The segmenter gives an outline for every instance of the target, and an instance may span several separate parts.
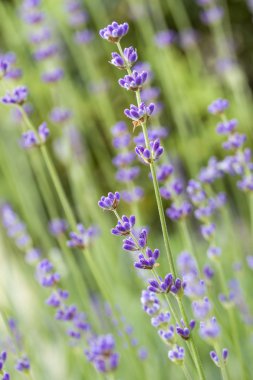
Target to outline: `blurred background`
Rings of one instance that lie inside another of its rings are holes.
[[[149,320],[141,308],[139,300],[146,276],[136,272],[133,266],[133,255],[122,251],[120,239],[111,236],[110,229],[117,223],[112,215],[98,208],[97,203],[102,194],[117,190],[123,194],[120,214],[136,214],[138,226],[148,225],[150,229],[150,245],[163,249],[163,244],[158,215],[148,170],[136,160],[133,164],[136,169],[132,185],[119,171],[115,157],[119,153],[112,128],[118,121],[125,121],[127,128],[125,133],[131,136],[128,148],[133,151],[141,131],[133,128],[123,111],[135,102],[134,95],[120,88],[117,81],[125,74],[108,63],[116,47],[100,38],[99,30],[113,21],[129,23],[130,31],[122,41],[123,47],[133,46],[137,48],[139,60],[136,69],[149,71],[148,84],[142,95],[144,102],[155,102],[158,108],[148,125],[159,132],[166,154],[185,186],[190,178],[195,178],[213,155],[221,160],[224,156],[220,136],[215,133],[216,119],[207,112],[208,105],[217,98],[229,99],[228,117],[238,119],[240,131],[247,134],[247,146],[252,147],[252,86],[253,82],[252,61],[253,2],[249,0],[220,0],[207,2],[190,0],[86,0],[82,1],[42,0],[40,6],[43,20],[37,22],[29,7],[21,1],[1,0],[0,5],[0,57],[7,53],[13,65],[13,72],[0,83],[0,97],[15,87],[22,85],[28,86],[29,95],[25,110],[36,127],[45,121],[50,129],[47,147],[76,220],[85,226],[96,225],[101,231],[86,255],[78,250],[70,250],[66,245],[68,234],[55,238],[49,231],[49,222],[55,218],[66,218],[46,166],[37,149],[24,150],[20,143],[23,125],[22,116],[16,108],[0,103],[0,199],[2,204],[9,203],[25,225],[34,247],[39,247],[45,257],[50,258],[61,275],[63,284],[70,292],[72,302],[85,311],[98,333],[114,333],[122,361],[115,378],[120,379],[166,379],[172,376],[183,377],[176,367],[168,363],[166,347],[162,345]],[[12,317],[17,320],[27,354],[31,361],[34,379],[91,379],[100,377],[86,360],[79,345],[72,347],[64,333],[65,327],[54,320],[54,312],[44,304],[49,293],[35,282],[34,268],[27,263],[20,247],[1,228],[0,245],[1,324],[0,342],[4,345],[8,335],[6,320]],[[246,265],[246,256],[252,254],[249,207],[244,194],[238,192],[234,178],[227,178],[214,184],[213,191],[225,191],[228,196],[227,209],[217,219],[218,241],[222,243],[225,254],[222,259],[226,278],[238,277],[248,292],[251,286],[250,270]],[[200,236],[198,222],[191,216],[186,222],[201,268],[205,265],[207,244]],[[184,239],[184,226],[167,219],[172,248],[176,255],[189,248]],[[199,342],[204,366],[210,379],[219,378],[219,373],[209,358],[210,346]],[[242,322],[238,331],[241,338],[247,334],[243,354],[248,359],[252,342],[252,326],[248,331]],[[222,307],[217,305],[219,321],[225,332],[224,344],[231,345],[233,332],[226,331],[227,323]],[[229,367],[232,379],[240,373],[233,352]],[[160,260],[161,275],[167,274],[165,259]],[[219,292],[219,285],[213,284],[212,294]],[[235,323],[239,324],[242,317],[238,312]],[[234,270],[237,264],[246,270]]]

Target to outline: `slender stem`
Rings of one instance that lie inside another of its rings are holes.
[[[182,367],[185,377],[187,380],[192,380],[192,378],[185,364],[183,364]]]
[[[205,377],[203,369],[199,355],[194,341],[192,335],[187,342],[187,344],[192,354],[195,365],[200,379],[205,379]],[[188,319],[183,306],[182,301],[179,297],[177,297],[178,303],[184,322],[188,325]]]

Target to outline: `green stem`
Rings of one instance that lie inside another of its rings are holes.
[[[203,380],[205,379],[205,377],[203,369],[199,355],[194,341],[192,335],[188,341],[186,341],[191,353],[192,353],[193,358],[198,374],[200,379]],[[182,317],[187,326],[188,326],[188,319],[183,306],[182,301],[179,297],[177,297],[178,305],[182,315]]]
[[[192,378],[185,364],[183,364],[182,367],[185,377],[187,380],[192,380]]]

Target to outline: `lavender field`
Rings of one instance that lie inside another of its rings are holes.
[[[253,57],[253,0],[0,0],[0,326],[0,380],[155,380],[180,379],[193,380],[249,380],[253,378],[253,302],[252,298],[253,252]]]

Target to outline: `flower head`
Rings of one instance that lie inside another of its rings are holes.
[[[118,24],[118,23],[114,21],[106,27],[102,29],[101,29],[99,33],[102,38],[108,40],[109,42],[116,43],[120,41],[122,37],[126,35],[129,29],[129,27],[128,23]]]
[[[144,71],[140,73],[134,70],[131,75],[125,75],[124,78],[119,79],[119,82],[120,86],[128,90],[136,91],[140,90],[145,82],[146,82],[148,74],[146,71]]]
[[[117,192],[114,193],[110,192],[109,192],[107,197],[103,195],[98,203],[98,204],[102,209],[110,211],[114,211],[117,207],[119,203],[120,199],[120,194]]]
[[[136,49],[132,47],[128,47],[130,48],[125,48],[123,53],[123,57],[118,53],[114,52],[111,54],[112,56],[110,63],[119,69],[122,69],[129,68],[137,61],[138,57]]]
[[[154,103],[150,103],[147,107],[145,104],[146,103],[141,103],[140,107],[138,107],[132,104],[131,106],[130,104],[130,109],[125,109],[124,111],[125,115],[133,121],[134,128],[135,127],[136,127],[147,121],[146,120],[151,116],[151,115],[154,111],[155,107]]]
[[[214,114],[222,114],[229,106],[229,102],[225,99],[219,98],[209,105],[208,109],[209,113]]]
[[[28,94],[28,92],[27,87],[23,86],[18,86],[20,87],[16,87],[13,91],[8,93],[1,99],[3,104],[11,104],[22,105],[26,102]]]

